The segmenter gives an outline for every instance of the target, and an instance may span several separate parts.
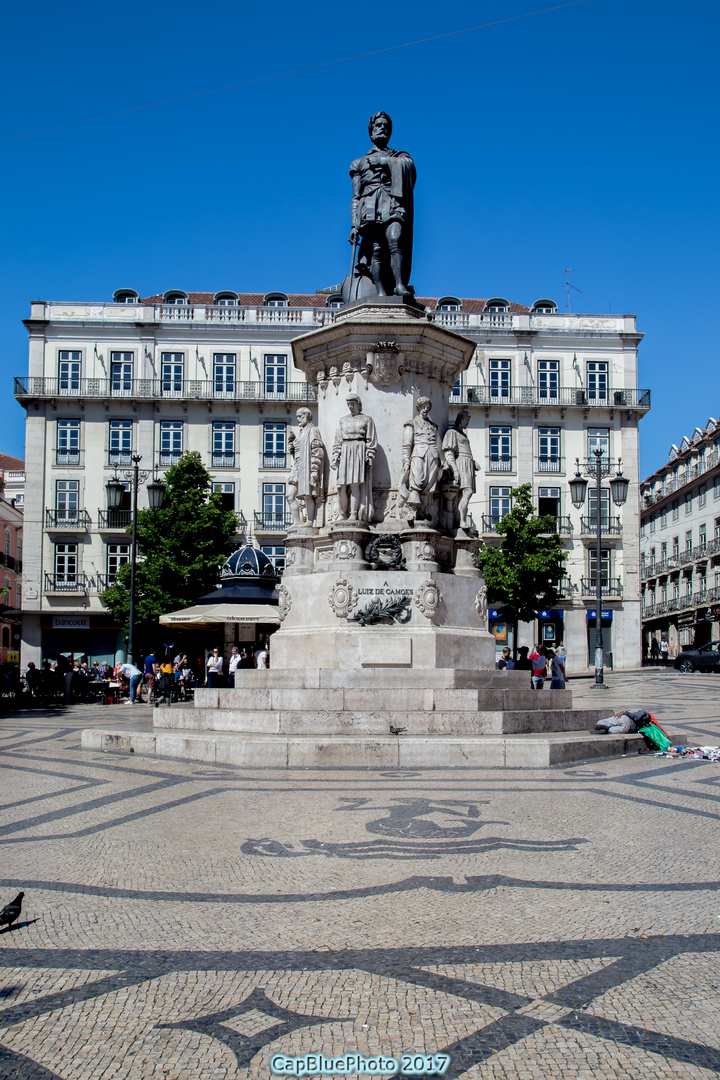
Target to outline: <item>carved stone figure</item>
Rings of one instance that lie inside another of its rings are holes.
[[[353,393],[346,399],[350,413],[340,419],[336,432],[332,454],[332,467],[337,473],[337,486],[341,520],[370,522],[373,516],[372,485],[372,468],[377,449],[377,436],[373,419],[362,412],[362,405],[359,397]]]
[[[417,511],[427,507],[429,497],[436,493],[439,477],[444,461],[438,427],[429,418],[431,404],[430,399],[421,396],[416,403],[417,416],[404,425],[403,433],[402,456],[403,475],[399,487],[400,493],[407,503]]]
[[[368,128],[373,148],[351,164],[352,194],[350,243],[360,245],[355,274],[359,277],[370,277],[378,295],[394,295],[412,298],[412,290],[409,285],[412,257],[413,211],[413,194],[416,172],[412,159],[405,151],[396,151],[388,146],[393,122],[385,112],[378,112],[370,119]],[[357,294],[357,283],[351,283],[351,298]]]
[[[482,585],[475,598],[475,607],[479,617],[483,623],[487,623],[488,613],[488,591],[486,586]]]
[[[460,489],[460,496],[457,507],[455,524],[463,528],[469,528],[468,513],[469,502],[476,489],[475,473],[479,470],[479,466],[472,456],[469,439],[465,432],[470,420],[470,413],[466,410],[460,410],[452,426],[448,428],[443,440],[442,447],[447,465],[452,471],[454,482]]]
[[[321,527],[324,523],[323,518],[325,487],[325,449],[319,429],[313,425],[311,411],[304,407],[297,410],[297,419],[300,430],[297,437],[291,432],[288,438],[288,449],[293,461],[286,499],[295,525],[303,524],[301,500],[304,504],[307,523],[312,526],[316,525]]]

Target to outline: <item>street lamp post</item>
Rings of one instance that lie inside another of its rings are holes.
[[[604,460],[604,448],[598,448],[593,451],[593,460],[586,462],[585,471],[596,480],[596,583],[595,640],[595,681],[593,685],[595,689],[605,689],[603,665],[602,596],[602,576],[601,572],[602,558],[602,477],[610,473],[612,465],[608,458]],[[621,473],[621,458],[617,463],[617,472],[609,484],[612,502],[619,507],[626,502],[630,482]],[[580,461],[576,458],[576,475],[570,482],[571,499],[576,508],[580,508],[584,503],[589,481],[580,475]]]
[[[135,594],[135,577],[137,537],[138,491],[140,485],[148,479],[150,473],[146,471],[140,472],[139,465],[142,455],[132,455],[133,468],[122,473],[126,482],[130,481],[132,494],[131,524],[132,528],[131,546],[130,595],[127,661],[132,664],[134,660]],[[116,474],[106,485],[108,507],[109,511],[120,510],[126,489],[124,483],[117,474],[117,469]],[[149,509],[161,509],[166,485],[156,477],[151,483],[147,484]]]

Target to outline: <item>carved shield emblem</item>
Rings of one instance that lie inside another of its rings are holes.
[[[397,383],[401,378],[404,372],[404,367],[396,350],[375,352],[372,364],[370,377],[376,385],[387,386]]]

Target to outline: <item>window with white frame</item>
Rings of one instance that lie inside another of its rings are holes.
[[[11,532],[10,528],[6,528],[4,536],[4,546],[6,566],[11,553]]]
[[[214,388],[215,396],[222,396],[233,397],[235,390],[236,368],[236,354],[228,354],[216,353],[214,356]]]
[[[489,393],[491,398],[510,399],[511,388],[510,384],[511,366],[510,360],[504,359],[491,359],[489,362],[489,370],[490,382]]]
[[[265,422],[263,426],[263,468],[286,468],[286,438],[287,424],[280,422]]]
[[[674,536],[672,539],[672,557],[676,559],[679,555],[679,536]]]
[[[220,492],[222,509],[226,511],[235,511],[235,484],[232,482],[213,482],[212,488],[213,492]]]
[[[212,423],[212,467],[235,467],[235,423],[230,421],[222,421]]]
[[[58,393],[65,394],[79,391],[81,378],[81,352],[76,350],[61,350],[59,354],[58,367]]]
[[[661,528],[667,528],[667,507],[666,505],[661,508],[660,520]]]
[[[561,513],[561,495],[560,488],[556,487],[540,487],[538,493],[538,516],[552,516],[559,520]]]
[[[540,427],[539,432],[539,472],[561,472],[560,438],[560,427]]]
[[[288,307],[288,297],[283,294],[277,293],[279,294],[271,294],[266,297],[265,302],[265,306],[271,308],[284,307]]]
[[[261,547],[262,552],[266,555],[278,573],[282,573],[285,566],[285,545],[268,545]]]
[[[492,525],[496,525],[511,509],[511,487],[490,487],[489,492],[490,516]]]
[[[653,533],[656,531],[656,515],[652,513],[649,520],[650,528],[650,532]]]
[[[286,517],[286,505],[285,501],[286,491],[284,483],[263,483],[262,488],[263,523],[266,528],[284,528]]]
[[[73,585],[77,583],[78,567],[78,543],[56,543],[54,554],[55,582],[60,585]]]
[[[589,401],[607,401],[608,395],[608,362],[588,361],[586,365],[587,391],[587,396]]]
[[[698,535],[698,543],[700,547],[704,549],[707,543],[707,527],[705,523],[704,523],[699,526]]]
[[[685,548],[686,552],[691,551],[693,546],[692,537],[692,529],[685,531]]]
[[[679,500],[675,499],[672,503],[672,520],[675,521],[679,519]]]
[[[111,392],[115,395],[128,395],[132,393],[133,385],[133,352],[118,352],[112,351],[111,356],[110,374],[111,378]]]
[[[692,492],[688,492],[685,496],[685,511],[686,515],[690,515],[692,512],[692,508],[693,496]]]
[[[714,520],[714,539],[720,539],[720,517],[716,517]]]
[[[16,556],[17,564],[20,564],[22,560],[22,535],[19,531],[16,537]]]
[[[56,465],[80,465],[80,445],[81,421],[73,419],[58,419],[57,425]]]
[[[605,457],[609,459],[610,451],[610,434],[608,428],[588,428],[587,433],[588,460],[594,461],[594,455],[596,450],[601,449]]]
[[[184,353],[178,353],[162,352],[161,357],[161,391],[164,396],[181,396],[183,389],[184,365]]]
[[[176,464],[183,455],[183,421],[161,421],[160,426],[160,458],[159,463],[162,468]]]
[[[611,565],[611,549],[601,549],[600,556],[601,554],[600,568],[601,584],[603,588],[609,585]],[[590,584],[593,589],[597,588],[597,552],[594,548],[589,550],[589,570]]]
[[[287,376],[287,359],[286,355],[266,354],[264,358],[265,392],[265,396],[271,399],[281,399],[285,397]]]
[[[133,424],[132,420],[110,420],[109,424],[108,437],[108,464],[116,466],[132,466],[132,460]]]
[[[55,511],[57,523],[77,523],[79,515],[79,480],[56,480]]]
[[[705,507],[707,500],[707,485],[703,483],[699,486],[698,495],[698,501],[699,507]]]
[[[116,578],[119,567],[124,564],[129,563],[130,559],[130,543],[108,543],[106,553],[106,571],[108,584],[112,583]]]
[[[606,488],[601,488],[601,499],[600,503],[601,513],[601,530],[607,528],[610,522],[610,491]],[[597,491],[595,487],[591,486],[588,490],[588,505],[590,524],[592,530],[597,529]],[[654,531],[654,518],[650,518],[650,532]]]
[[[559,377],[559,363],[555,360],[542,360],[538,362],[538,399],[545,402],[550,401],[556,401],[558,397]]]
[[[720,499],[720,474],[714,478],[713,487],[713,493],[714,499]]]
[[[489,468],[493,471],[512,471],[512,434],[510,426],[490,426],[489,431]]]

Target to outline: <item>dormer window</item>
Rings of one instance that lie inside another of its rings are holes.
[[[503,298],[492,298],[486,302],[485,309],[486,312],[495,313],[508,313],[509,302]]]
[[[117,304],[134,304],[138,302],[138,294],[135,290],[125,289],[118,289],[113,295],[113,301]]]
[[[447,296],[439,299],[435,310],[445,312],[456,312],[461,310],[461,302],[457,297]]]
[[[343,298],[341,294],[332,294],[327,297],[326,306],[330,308],[341,308],[344,303]]]
[[[532,313],[538,315],[551,315],[557,313],[557,304],[553,301],[546,299],[540,299],[535,302],[532,307]]]
[[[289,304],[289,299],[287,295],[282,293],[271,293],[266,296],[264,300],[264,306],[269,307],[287,307]]]
[[[237,294],[230,292],[223,292],[215,295],[214,302],[217,306],[236,306],[238,303],[238,298]]]
[[[188,302],[188,297],[186,293],[178,291],[169,291],[164,296],[164,303],[168,305],[186,305]]]

